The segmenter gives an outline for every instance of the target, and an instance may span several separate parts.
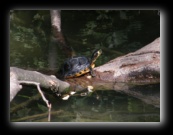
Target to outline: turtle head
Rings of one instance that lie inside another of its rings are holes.
[[[101,55],[102,51],[101,49],[98,49],[94,51],[91,57],[91,63],[94,63],[99,56]]]

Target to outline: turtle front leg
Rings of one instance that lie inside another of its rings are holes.
[[[95,77],[96,75],[94,72],[92,67],[90,67],[90,73],[92,77]]]

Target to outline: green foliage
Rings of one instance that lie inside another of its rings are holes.
[[[36,68],[43,69],[45,66],[46,68],[46,63],[42,60],[41,60],[36,57],[34,57],[33,61],[34,59],[34,63],[32,63],[36,66],[38,67]]]
[[[90,20],[86,22],[85,26],[81,31],[81,35],[82,35],[84,39],[82,43],[86,44],[91,42],[110,49],[120,49],[125,52],[127,52],[134,51],[134,47],[137,51],[144,43],[149,42],[151,42],[146,40],[153,40],[158,37],[160,36],[160,17],[157,10],[143,11],[136,10],[132,11],[128,10],[116,10],[118,11],[112,10],[97,10],[96,13],[97,13],[95,16],[95,20]],[[143,36],[146,30],[146,26],[147,28],[151,27],[155,33],[154,32],[152,36],[154,36],[153,39],[148,39],[152,37],[147,36]],[[152,21],[156,23],[157,25],[151,24],[153,25],[148,25],[152,22],[148,19],[152,17]]]
[[[108,10],[97,10],[96,12],[99,14],[96,19],[97,20],[109,19],[109,17],[107,13],[110,11]]]
[[[13,10],[10,15],[10,65],[14,66],[25,67],[31,67],[44,68],[48,65],[46,64],[47,58],[47,54],[45,57],[44,53],[48,46],[48,41],[46,33],[45,27],[43,26],[46,21],[44,15],[46,14],[43,15],[37,11],[32,11],[26,12],[28,11],[21,12],[23,11],[17,11]],[[31,20],[25,20],[27,14],[29,19]]]
[[[32,21],[34,21],[32,22],[40,20],[44,21],[44,16],[43,16],[38,13],[36,14],[35,14]]]
[[[34,33],[33,29],[24,27],[22,26],[16,26],[14,23],[10,33],[11,40],[13,40],[21,43],[25,43],[25,46],[23,47],[32,48],[33,45],[38,45],[38,40],[35,34]]]
[[[30,114],[31,108],[24,108],[22,109],[18,111],[17,110],[17,115],[16,113],[17,117],[22,118],[20,117],[28,116],[29,112]]]
[[[38,108],[44,112],[47,112],[48,108],[44,105],[37,103]]]
[[[16,96],[22,97],[28,99],[30,98],[30,96],[24,95],[17,94],[19,95]]]
[[[94,34],[94,28],[97,26],[95,22],[93,21],[91,21],[86,24],[86,29],[83,30],[83,34],[86,35],[90,35]]]
[[[117,50],[123,54],[134,51],[140,48],[144,45],[152,41],[156,38],[160,36],[160,17],[157,10],[97,10],[85,11],[80,10],[80,11],[61,11],[62,23],[62,27],[63,33],[67,38],[68,44],[73,47],[77,54],[85,55],[89,57],[91,56],[91,50],[98,48],[105,48],[112,51],[111,54],[109,50],[105,56],[96,61],[100,64],[102,59],[102,64],[109,60],[114,56],[115,57],[113,50]],[[10,13],[10,65],[15,66],[25,67],[40,68],[44,68],[48,66],[47,60],[48,54],[48,48],[51,29],[50,20],[50,14],[48,10],[41,10],[21,11],[12,10]],[[65,56],[59,56],[58,60],[58,64],[62,62]],[[69,38],[72,40],[68,41],[68,39]]]

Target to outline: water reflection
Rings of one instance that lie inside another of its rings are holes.
[[[139,100],[132,97],[127,96],[123,94],[118,93],[114,91],[98,91],[100,92],[95,92],[89,97],[71,97],[69,101],[68,100],[66,105],[69,105],[69,108],[65,110],[72,115],[68,117],[68,114],[65,119],[64,116],[58,116],[57,119],[55,118],[56,121],[61,121],[82,122],[134,122],[141,121],[139,122],[146,121],[159,121],[159,117],[160,117],[159,113],[159,109],[154,107],[150,105],[148,105]]]
[[[46,94],[47,97],[52,104],[53,108],[52,109],[51,121],[54,122],[159,122],[160,120],[160,109],[153,106],[145,103],[140,100],[130,96],[110,90],[111,91],[97,91],[93,92],[90,96],[72,96],[67,100],[65,101],[51,94]],[[41,114],[47,112],[46,104],[42,101],[41,97],[40,99],[34,101],[26,107],[23,108],[15,112],[10,114],[11,118],[11,121],[37,121],[41,122],[42,121],[47,122],[47,115],[41,117],[35,118],[30,119],[20,120],[21,117],[25,117],[31,115]],[[18,103],[21,97],[20,98],[16,98],[11,104]],[[19,94],[20,95],[23,93]]]

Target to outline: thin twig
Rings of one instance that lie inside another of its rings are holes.
[[[51,103],[48,111],[48,122],[50,122],[51,118]]]
[[[51,108],[51,104],[49,104],[49,102],[45,97],[41,89],[40,88],[40,83],[29,81],[19,81],[19,83],[30,84],[36,85],[39,92],[40,93],[43,100],[43,102],[44,100],[47,105],[48,109],[48,121],[50,121],[50,116]]]

